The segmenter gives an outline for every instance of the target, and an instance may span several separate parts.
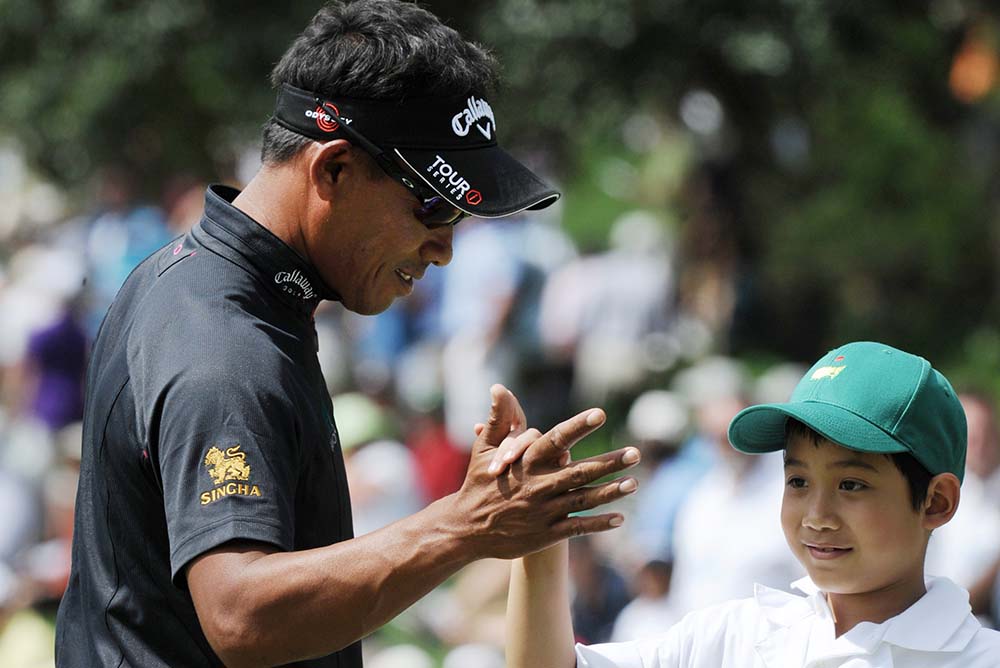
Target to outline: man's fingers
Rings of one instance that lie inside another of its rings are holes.
[[[594,431],[606,421],[606,415],[602,409],[589,409],[555,426],[533,445],[531,449],[531,459],[545,461],[559,461],[563,453],[569,449],[585,436]]]
[[[488,474],[498,475],[512,462],[517,460],[532,443],[542,436],[538,429],[530,428],[515,437],[507,437],[495,451],[491,462],[487,470]]]
[[[586,487],[572,490],[559,497],[554,507],[555,513],[560,516],[592,509],[619,499],[635,492],[638,487],[636,480],[632,478],[625,478],[594,487]]]
[[[603,477],[629,468],[637,464],[640,458],[639,452],[636,448],[630,447],[575,462],[570,464],[553,475],[553,491],[559,493],[585,486]]]
[[[623,516],[616,513],[591,516],[571,516],[559,521],[552,525],[553,537],[560,540],[592,533],[606,531],[621,526],[624,520]]]
[[[479,437],[484,429],[485,428],[485,424],[481,423],[477,423],[474,427],[474,436]]]

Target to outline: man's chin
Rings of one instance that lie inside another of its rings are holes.
[[[377,302],[373,301],[365,301],[349,302],[345,299],[342,303],[345,308],[357,314],[367,316],[380,314],[388,309],[396,299],[394,298],[388,298]]]

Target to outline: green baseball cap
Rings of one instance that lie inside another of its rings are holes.
[[[731,421],[728,432],[730,442],[739,451],[759,454],[785,448],[785,424],[789,417],[796,419],[831,441],[854,450],[886,454],[908,452],[932,474],[950,472],[963,480],[965,467],[967,426],[964,411],[949,381],[921,357],[876,342],[853,342],[833,350],[817,361],[799,382],[788,402],[757,405],[744,409]]]

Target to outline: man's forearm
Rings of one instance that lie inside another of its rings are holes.
[[[556,668],[571,668],[575,667],[574,639],[570,614],[568,571],[568,542],[562,541],[551,547],[512,562],[511,577],[507,610],[507,668],[535,668],[541,666]]]
[[[284,554],[262,543],[228,543],[197,557],[186,569],[187,582],[204,634],[224,662],[232,667],[277,665],[334,652],[372,632],[469,562],[485,557],[512,558],[536,551],[570,537],[610,529],[622,523],[617,514],[581,514],[633,492],[634,486],[615,481],[591,486],[594,481],[637,464],[638,452],[631,447],[571,463],[566,461],[571,446],[603,423],[603,412],[587,410],[541,434],[536,430],[514,430],[519,407],[511,392],[494,385],[490,417],[478,433],[465,482],[459,491],[434,503],[417,514],[371,534],[322,548]],[[516,460],[493,472],[488,470],[499,446],[524,439]],[[569,650],[572,654],[572,631],[568,631]]]
[[[216,639],[216,650],[228,666],[272,666],[329,654],[342,648],[376,630],[474,558],[461,536],[452,532],[444,498],[412,516],[370,534],[322,548],[296,552],[277,552],[260,556],[249,562],[240,574],[237,585],[228,589],[232,600],[216,608],[226,610],[224,620],[201,620],[217,626],[209,636]]]

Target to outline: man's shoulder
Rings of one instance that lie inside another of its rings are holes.
[[[163,266],[162,258],[152,257],[146,275],[134,277],[142,284],[122,291],[125,298],[123,323],[127,319],[127,355],[130,369],[155,391],[160,384],[184,379],[213,378],[213,387],[227,378],[245,377],[250,372],[254,377],[276,379],[293,374],[301,361],[308,331],[245,271],[211,252],[200,249],[182,259]]]
[[[150,258],[148,267],[144,267],[145,276],[134,277],[140,283],[132,288],[133,294],[129,296],[124,288],[122,293],[129,301],[126,307],[131,313],[134,328],[144,337],[177,337],[190,343],[218,340],[224,341],[235,332],[243,331],[244,335],[258,338],[267,329],[254,326],[262,322],[277,325],[279,330],[299,330],[293,315],[250,273],[226,259],[204,249],[186,253],[177,259],[171,257],[172,251],[168,248]]]

